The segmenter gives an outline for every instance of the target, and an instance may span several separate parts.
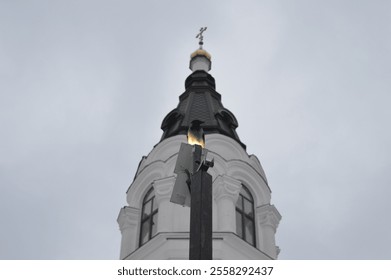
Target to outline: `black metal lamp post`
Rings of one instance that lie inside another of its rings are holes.
[[[188,144],[182,144],[178,157],[175,171],[178,175],[175,183],[171,201],[179,204],[186,205],[186,190],[184,185],[186,185],[190,194],[190,227],[189,260],[212,260],[212,176],[207,173],[208,168],[213,166],[215,162],[206,160],[207,151],[204,147],[204,134],[200,125],[202,122],[196,120],[191,123],[188,133]],[[188,155],[191,150],[192,155]],[[193,144],[194,146],[188,145]]]
[[[191,178],[191,198],[190,221],[190,245],[189,260],[212,260],[212,176],[206,172],[205,168],[199,165],[204,163],[201,162],[202,147],[199,145],[195,145],[193,154],[194,162],[194,172]]]
[[[198,139],[203,141],[194,145],[193,160],[193,174],[191,177],[190,189],[191,193],[190,228],[190,245],[189,260],[212,260],[212,176],[207,173],[208,168],[213,166],[213,162],[206,162],[206,153],[203,159],[204,134],[199,121],[193,121],[188,133],[188,139],[194,139],[194,134]]]

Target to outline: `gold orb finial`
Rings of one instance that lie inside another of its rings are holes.
[[[206,50],[202,49],[198,49],[192,53],[190,57],[193,58],[197,56],[204,56],[210,60],[211,60],[211,56]]]

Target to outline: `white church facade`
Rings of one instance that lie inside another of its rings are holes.
[[[208,73],[211,68],[211,55],[203,49],[200,40],[200,48],[191,55],[190,68],[192,72],[185,82],[185,91],[179,98],[179,105],[164,118],[162,125],[163,135],[160,141],[147,156],[143,157],[139,165],[136,175],[127,192],[127,205],[121,209],[117,220],[122,234],[120,259],[189,259],[189,249],[190,208],[169,202],[176,177],[174,170],[176,161],[181,143],[187,143],[186,131],[193,120],[200,120],[205,134],[205,148],[209,151],[207,156],[214,159],[214,167],[208,170],[213,182],[212,222],[213,234],[213,259],[274,259],[278,257],[279,249],[275,243],[275,235],[281,216],[271,201],[271,192],[263,169],[260,162],[256,156],[247,154],[245,145],[241,142],[235,130],[238,124],[234,115],[221,104],[221,96],[215,89],[215,79]]]

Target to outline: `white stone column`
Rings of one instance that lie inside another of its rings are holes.
[[[173,188],[175,181],[175,176],[165,178],[154,181],[153,185],[155,190],[155,198],[157,205],[158,209],[157,232],[168,232],[172,231],[172,204],[170,200]]]
[[[233,178],[226,175],[223,175],[216,178],[213,184],[213,195],[216,202],[217,218],[217,227],[218,231],[227,232],[232,232],[236,233],[236,220],[235,207],[241,187],[241,182]]]
[[[274,259],[276,259],[278,255],[278,248],[275,244],[275,236],[276,230],[281,219],[281,216],[277,210],[273,205],[266,205],[260,206],[256,208],[259,234],[258,235],[258,243],[260,247],[259,249],[267,254]]]
[[[120,212],[117,221],[119,225],[122,236],[121,243],[120,259],[124,259],[128,255],[137,249],[138,245],[138,232],[140,209],[127,206],[120,210]]]

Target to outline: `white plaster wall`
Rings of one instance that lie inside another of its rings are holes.
[[[175,180],[174,167],[181,142],[187,142],[185,135],[179,135],[166,139],[155,146],[148,156],[143,159],[137,171],[137,175],[127,193],[128,209],[132,209],[131,219],[125,210],[121,210],[118,220],[122,231],[121,258],[130,255],[135,259],[143,257],[139,251],[145,251],[155,243],[166,242],[155,249],[155,258],[180,258],[182,251],[188,254],[188,241],[170,239],[163,242],[160,237],[166,234],[188,234],[189,229],[190,209],[169,202]],[[235,205],[242,183],[248,187],[254,198],[256,230],[256,240],[257,248],[252,248],[272,258],[276,258],[278,249],[275,245],[274,235],[281,217],[276,208],[270,205],[270,191],[264,171],[256,156],[248,154],[235,140],[220,134],[206,135],[206,147],[209,151],[208,159],[214,158],[215,166],[207,171],[213,176],[213,229],[215,233],[231,232],[230,242],[236,238],[238,243],[252,247],[234,234],[236,229],[235,212]],[[157,225],[157,235],[138,250],[138,241],[141,206],[144,196],[151,186],[155,187],[156,201],[159,207]],[[229,250],[227,246],[219,244],[228,241],[227,237],[222,241],[214,241],[216,253],[222,248]],[[177,253],[170,254],[157,251],[163,250]],[[169,246],[174,246],[176,250],[167,250]],[[237,259],[246,258],[238,253]],[[226,255],[235,260],[235,255]],[[130,242],[129,238],[137,240]],[[147,252],[143,256],[148,257]]]
[[[164,260],[168,259],[181,260],[185,260],[189,258],[189,238],[188,233],[180,233],[174,232],[172,233],[160,233],[153,238],[150,242],[148,242],[139,249],[126,256],[124,259],[129,260]],[[273,258],[242,240],[232,233],[223,232],[213,233],[213,259],[218,260],[233,260],[246,259],[269,260]]]
[[[197,56],[193,58],[192,58],[190,62],[190,68],[193,72],[198,70],[202,70],[208,73],[211,68],[211,61],[205,57],[203,56]]]

